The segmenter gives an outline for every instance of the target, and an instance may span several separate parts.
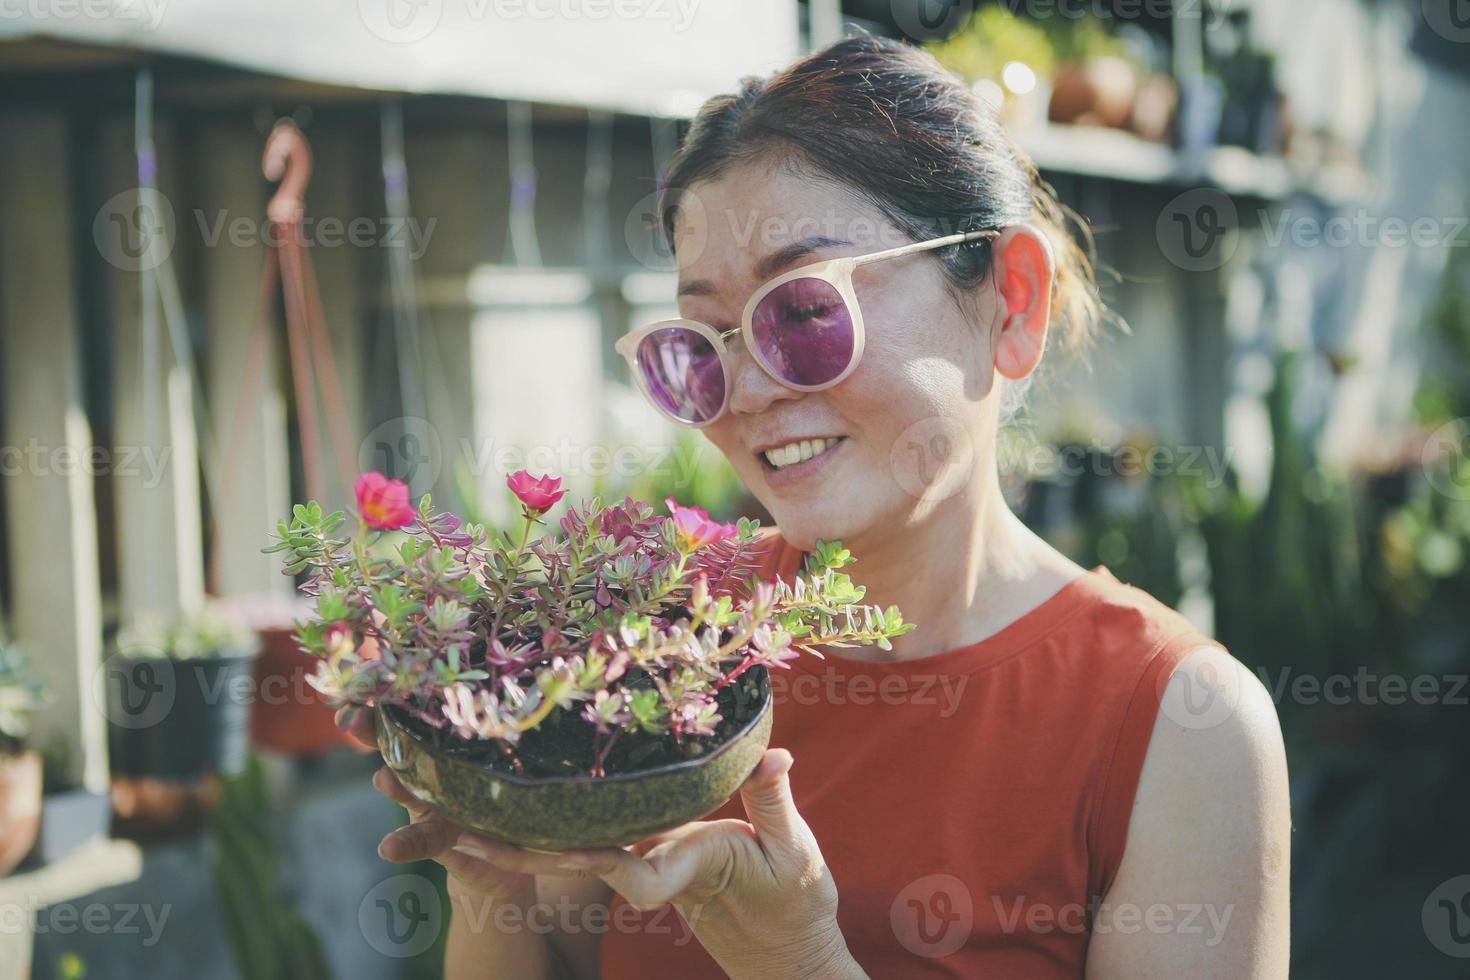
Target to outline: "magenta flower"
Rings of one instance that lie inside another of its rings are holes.
[[[362,519],[368,526],[382,530],[394,530],[402,528],[413,522],[417,514],[409,502],[407,485],[401,481],[384,477],[381,473],[374,471],[360,475],[354,486],[358,512]]]
[[[550,476],[534,477],[526,470],[521,470],[507,477],[507,486],[521,503],[530,511],[536,514],[544,513],[556,504],[567,492],[561,488],[561,480]]]
[[[685,507],[677,504],[671,496],[664,501],[672,513],[675,527],[680,539],[687,550],[691,550],[737,535],[737,530],[734,525],[722,524],[712,520],[704,510],[694,507]]]

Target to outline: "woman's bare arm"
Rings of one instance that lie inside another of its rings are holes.
[[[1087,976],[1093,980],[1188,976],[1205,980],[1284,980],[1288,976],[1290,820],[1286,759],[1275,708],[1265,688],[1242,665],[1215,647],[1195,651],[1179,667],[1184,683],[1169,683],[1155,724],[1132,811],[1124,857],[1117,876],[1098,911],[1087,959]],[[1201,694],[1225,700],[1203,712]]]

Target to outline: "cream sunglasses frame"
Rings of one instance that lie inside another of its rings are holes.
[[[983,239],[993,239],[1001,233],[999,228],[988,228],[923,241],[863,255],[845,257],[813,263],[781,274],[765,283],[753,293],[744,308],[741,326],[722,332],[702,322],[686,318],[674,318],[643,325],[626,334],[615,343],[615,350],[625,358],[635,381],[645,398],[666,418],[684,427],[702,428],[720,419],[727,410],[734,376],[724,338],[742,333],[746,348],[763,371],[784,387],[809,392],[829,389],[847,378],[860,363],[865,345],[864,321],[851,277],[857,268],[876,262]],[[831,285],[844,300],[851,318],[854,335],[853,352],[847,364],[834,380],[817,385],[799,385],[781,378],[762,357],[753,337],[753,316],[761,301],[775,289],[793,280],[802,278],[818,279]],[[709,340],[716,351],[725,377],[724,398],[716,413],[704,422],[693,422],[677,418],[659,406],[650,391],[637,361],[638,347],[647,336],[657,331],[674,327],[690,329]]]

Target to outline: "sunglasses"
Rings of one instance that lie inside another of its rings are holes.
[[[835,386],[855,371],[864,350],[864,323],[852,281],[853,270],[870,263],[997,236],[1000,229],[987,229],[946,236],[865,255],[840,258],[807,265],[775,277],[755,291],[744,308],[741,326],[722,332],[698,321],[678,317],[638,327],[618,340],[614,349],[625,357],[642,393],[660,412],[678,424],[693,427],[707,426],[721,417],[728,405],[733,373],[725,339],[739,333],[760,367],[781,385],[801,391],[819,391]]]

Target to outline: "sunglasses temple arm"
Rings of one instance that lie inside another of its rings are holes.
[[[1000,233],[992,228],[965,233],[961,233],[907,245],[854,258],[854,266],[861,266],[874,262],[899,257],[983,238],[994,238]]]

